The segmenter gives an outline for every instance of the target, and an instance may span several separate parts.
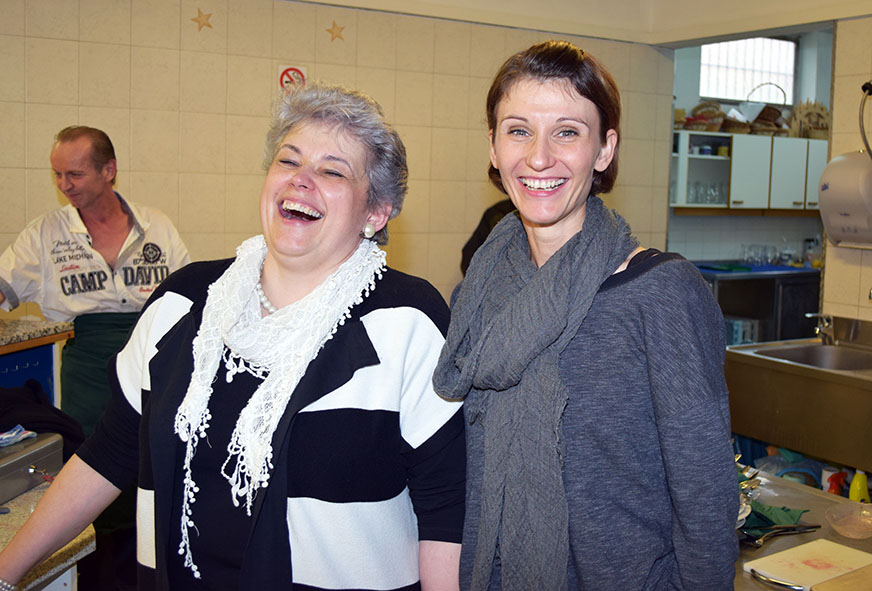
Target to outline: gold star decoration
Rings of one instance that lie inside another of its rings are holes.
[[[199,33],[204,27],[213,28],[209,20],[213,13],[203,13],[198,6],[198,16],[190,19],[197,24]]]
[[[344,40],[342,33],[345,27],[338,26],[334,19],[331,28],[325,29],[329,34],[330,32],[331,37],[330,41],[332,42],[337,39]]]

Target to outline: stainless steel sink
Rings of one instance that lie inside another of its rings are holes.
[[[769,347],[762,347],[756,350],[755,354],[822,369],[850,371],[872,370],[872,352],[841,345],[814,344],[788,345]]]

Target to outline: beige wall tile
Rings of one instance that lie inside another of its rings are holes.
[[[180,26],[181,20],[179,0],[131,0],[131,43],[136,46],[178,49],[180,45]]]
[[[435,20],[400,15],[396,17],[396,67],[400,70],[429,73],[433,71],[435,46]]]
[[[275,0],[273,7],[273,21],[272,25],[273,57],[285,58],[294,62],[312,62],[315,58],[316,17],[317,9],[315,5],[298,2],[289,2],[285,0]]]
[[[72,105],[77,104],[79,98],[78,83],[78,44],[72,41],[64,41],[29,37],[25,44],[26,82],[26,101],[31,102]]]
[[[395,121],[396,125],[429,126],[433,119],[433,91],[434,77],[425,73],[397,71]]]
[[[861,87],[863,83],[869,80],[870,73],[839,76],[834,77],[832,108],[832,133],[849,132],[858,133],[858,108],[862,92]],[[867,109],[865,114],[869,115],[871,110]]]
[[[66,0],[40,0],[25,2],[25,28],[27,36],[57,39],[75,40],[79,38],[79,3]]]
[[[278,72],[270,59],[238,56],[227,56],[227,105],[226,110],[228,114],[255,115],[262,116],[269,113],[273,97],[276,93]]]
[[[4,212],[0,217],[0,233],[18,233],[27,224],[26,213],[26,195],[25,168],[8,168],[2,167],[0,171],[0,208]]]
[[[227,153],[226,172],[230,174],[263,174],[264,144],[266,134],[269,127],[269,117],[262,117],[227,115]]]
[[[663,95],[667,95],[671,98],[674,87],[674,50],[665,48],[654,48],[653,57],[657,64],[658,79],[657,88],[651,91]]]
[[[457,178],[458,171],[465,171],[467,163],[467,132],[463,130],[446,129],[434,127],[432,133],[431,180],[453,180]]]
[[[469,75],[491,79],[509,55],[505,50],[506,40],[507,35],[511,34],[505,28],[481,25],[470,25],[470,52],[468,57],[469,65]]]
[[[273,29],[272,23],[273,5],[273,0],[247,0],[243,2],[228,2],[228,53],[233,54],[260,57],[271,57],[273,45],[271,36]]]
[[[847,318],[860,318],[859,307],[855,306],[834,303],[825,301],[823,311],[826,314]]]
[[[357,66],[396,69],[397,57],[396,16],[388,13],[361,11],[357,16]]]
[[[673,122],[674,118],[672,93],[655,96],[656,106],[653,116],[654,120],[654,139],[665,142],[667,154],[671,152],[671,146],[673,130]]]
[[[25,0],[0,0],[0,14],[3,14],[3,19],[0,19],[0,34],[9,35],[25,35]]]
[[[657,116],[657,102],[658,96],[654,94],[629,91],[622,94],[623,109],[621,125],[623,138],[628,139],[654,139]]]
[[[629,186],[602,197],[607,206],[616,210],[626,219],[635,234],[652,232],[653,201],[651,187],[639,187]]]
[[[464,233],[467,229],[464,216],[466,209],[466,185],[465,181],[443,180],[443,181],[430,181],[429,233]]]
[[[195,172],[224,173],[226,158],[225,142],[226,136],[226,114],[214,114],[181,112],[180,117],[180,172]]]
[[[180,211],[179,182],[179,174],[175,172],[133,172],[129,174],[130,193],[129,197],[134,201],[158,209],[168,216],[174,225],[178,228]]]
[[[649,186],[653,184],[654,175],[653,173],[654,167],[655,141],[628,139],[622,143],[618,177],[622,185]]]
[[[122,108],[96,107],[80,107],[78,113],[78,124],[94,127],[102,130],[109,135],[115,149],[118,170],[122,173],[131,169],[130,152],[130,109]]]
[[[0,127],[3,131],[3,148],[0,152],[0,167],[24,167],[25,163],[25,102],[0,102]]]
[[[872,251],[862,250],[860,253],[860,266],[861,264],[859,283],[858,304],[861,312],[872,313]]]
[[[872,71],[872,32],[872,19],[858,19],[856,20],[843,20],[838,22],[836,28],[834,58],[834,67],[833,71],[835,76],[842,76],[856,74],[861,74],[865,75]]]
[[[856,130],[845,132],[831,132],[830,136],[830,159],[838,155],[859,150],[864,148],[861,137]],[[871,126],[866,129],[870,129]]]
[[[470,78],[469,85],[467,116],[467,127],[474,130],[480,130],[486,134],[487,128],[486,97],[492,82],[491,78]]]
[[[396,83],[397,71],[393,69],[358,67],[356,89],[369,95],[379,103],[383,110],[385,119],[392,124],[396,118]]]
[[[466,129],[468,118],[467,107],[470,101],[469,94],[469,78],[465,76],[460,76],[437,74],[433,76],[432,120],[433,126]]]
[[[394,231],[390,236],[390,240],[385,249],[387,254],[387,265],[400,271],[422,277],[427,277],[429,261],[429,242],[424,234],[402,234]],[[389,233],[392,230],[389,225]]]
[[[670,141],[654,141],[653,168],[653,185],[657,187],[666,188],[669,184],[670,167],[672,159]],[[668,211],[664,209],[664,214]]]
[[[487,181],[488,177],[488,171],[490,166],[489,147],[489,143],[488,136],[483,131],[477,130],[471,130],[467,132],[467,152],[465,180],[473,182]]]
[[[356,88],[357,84],[357,68],[349,65],[332,64],[326,63],[324,64],[317,64],[314,70],[314,77],[310,72],[310,78],[322,83],[343,86],[349,88]]]
[[[108,43],[131,44],[131,0],[79,0],[79,40]]]
[[[46,168],[50,167],[49,158],[55,135],[64,128],[78,123],[78,107],[68,106],[33,104],[28,104],[25,109],[25,128],[26,132],[25,141],[26,146],[25,157],[25,167],[30,168]]]
[[[635,44],[631,44],[630,49],[630,65],[629,78],[624,85],[619,87],[624,91],[656,92],[660,85],[659,80],[660,72],[658,54],[656,48]]]
[[[631,50],[632,44],[607,41],[601,41],[597,46],[596,51],[591,50],[594,56],[599,59],[615,80],[621,92],[638,89],[646,89],[645,84],[654,84],[656,80],[656,73],[641,71],[639,65],[634,65],[631,72]],[[637,73],[645,77],[645,82],[636,81],[631,77]]]
[[[468,237],[464,234],[431,233],[427,237],[429,245],[428,270],[425,277],[435,285],[440,286],[449,286],[449,292],[462,278],[460,264],[462,245]]]
[[[218,232],[180,232],[181,237],[188,249],[192,261],[212,260],[226,258],[227,256],[225,244],[225,234]]]
[[[22,36],[0,35],[0,70],[3,74],[0,78],[0,101],[25,101],[25,38]]]
[[[180,43],[181,49],[186,50],[226,53],[228,44],[227,40],[228,30],[228,0],[181,0]],[[198,18],[202,15],[210,15],[208,19],[208,26],[201,26],[193,20]]]
[[[129,45],[121,45],[101,43],[83,43],[79,43],[79,68],[80,90],[79,104],[96,106],[125,107],[130,106],[131,73],[131,50]]]
[[[408,185],[408,191],[400,214],[389,223],[389,231],[391,235],[395,233],[404,234],[421,234],[429,232],[430,206],[431,195],[429,181],[421,180],[411,180]]]
[[[245,233],[238,233],[228,232],[223,235],[224,239],[224,244],[223,251],[220,255],[211,257],[214,258],[231,258],[235,257],[236,249],[243,241],[253,236],[262,233],[259,231],[253,234]]]
[[[49,168],[28,168],[25,173],[26,193],[26,201],[25,208],[26,220],[29,222],[48,212],[68,204],[68,200],[54,187],[52,174]]]
[[[466,208],[463,216],[464,220],[464,233],[466,237],[460,245],[464,244],[480,221],[482,216],[486,209],[500,201],[504,200],[508,197],[498,190],[493,184],[488,181],[483,181],[479,182],[466,182]]]
[[[175,111],[143,110],[133,110],[131,114],[131,171],[168,172],[179,170],[179,113]]]
[[[439,20],[435,22],[434,53],[434,72],[438,74],[465,75],[470,74],[470,39],[471,25],[466,23]]]
[[[186,51],[182,51],[180,58],[180,109],[184,111],[191,111],[207,113],[225,113],[227,104],[227,56],[221,54]]]
[[[357,19],[358,11],[349,9],[318,5],[316,16],[315,47],[315,60],[326,64],[351,65],[356,64],[357,37],[358,33]],[[333,30],[332,35],[327,29]]]
[[[180,54],[178,50],[146,47],[132,47],[131,52],[131,107],[141,109],[158,109],[167,110],[179,108],[179,92]]]
[[[824,281],[825,301],[854,306],[859,306],[859,298],[861,267],[861,251],[856,249],[842,248],[828,245],[826,252],[826,269],[824,275]]]
[[[227,191],[225,200],[226,204],[224,225],[227,232],[250,236],[262,233],[259,205],[260,195],[264,180],[264,175],[227,175]]]
[[[431,172],[432,136],[432,129],[424,126],[409,126],[395,125],[396,129],[406,146],[410,180],[429,180]]]
[[[226,183],[224,175],[191,173],[180,173],[179,178],[179,189],[181,197],[179,205],[179,231],[195,233],[224,233]]]

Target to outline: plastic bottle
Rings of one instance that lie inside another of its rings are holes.
[[[870,503],[870,499],[867,476],[864,471],[857,469],[850,485],[849,492],[849,498],[854,501]]]
[[[832,473],[827,479],[829,485],[828,492],[837,495],[841,496],[845,481],[847,477],[847,473],[843,471]]]

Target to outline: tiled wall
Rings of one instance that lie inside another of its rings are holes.
[[[669,251],[678,252],[692,260],[740,260],[745,256],[745,246],[756,245],[772,246],[781,251],[791,248],[798,257],[803,251],[804,239],[820,237],[824,231],[820,218],[743,216],[681,216],[669,215],[668,247]]]
[[[0,127],[4,132],[0,163],[0,248],[5,248],[27,221],[65,202],[52,185],[48,157],[54,133],[70,124],[87,124],[106,129],[116,145],[119,167],[117,189],[128,198],[163,209],[176,223],[195,260],[228,256],[243,238],[260,232],[257,206],[262,178],[262,145],[280,64],[303,65],[310,78],[359,88],[376,97],[408,146],[411,187],[402,215],[390,224],[389,265],[429,279],[447,296],[460,277],[460,250],[485,207],[502,197],[485,179],[488,160],[483,105],[490,78],[507,55],[552,36],[546,33],[280,0],[0,0]],[[607,202],[626,216],[644,244],[665,248],[673,65],[671,52],[641,45],[575,37],[570,39],[604,60],[623,92],[624,118],[619,182]]]
[[[863,148],[857,117],[862,92],[861,85],[872,78],[872,17],[857,19],[843,20],[836,22],[835,43],[832,124],[831,157]],[[872,250],[835,247],[827,242],[825,253],[823,305],[824,312],[834,315],[872,321]],[[872,101],[867,100],[864,124],[868,139],[872,142]]]

